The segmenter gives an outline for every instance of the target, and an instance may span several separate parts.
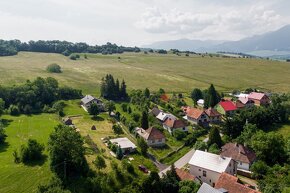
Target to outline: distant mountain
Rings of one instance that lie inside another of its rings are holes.
[[[145,45],[141,47],[156,49],[164,49],[168,50],[173,49],[177,49],[181,51],[195,51],[202,52],[207,50],[214,46],[218,45],[224,42],[225,41],[207,40],[204,41],[200,40],[194,40],[184,39],[180,39],[178,40],[160,41],[149,45]]]
[[[201,52],[219,52],[217,51],[233,52],[240,53],[238,52],[249,53],[254,52],[259,53],[259,51],[273,51],[277,52],[284,51],[290,52],[290,25],[286,25],[278,30],[255,36],[242,39],[238,41],[220,41],[210,40],[206,41],[185,39],[157,42],[145,47],[156,49],[175,49],[192,51]]]
[[[260,50],[279,51],[290,51],[290,25],[287,25],[276,31],[266,33],[262,35],[258,35],[240,40],[238,41],[233,41],[225,42],[219,45],[212,47],[213,50],[223,51],[240,52],[251,52]]]

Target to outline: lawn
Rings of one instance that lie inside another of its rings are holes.
[[[20,52],[17,56],[0,57],[0,84],[4,85],[21,83],[28,79],[33,79],[38,76],[45,77],[51,76],[59,80],[60,84],[82,89],[85,94],[89,93],[98,95],[100,82],[102,77],[109,73],[113,74],[116,78],[125,79],[129,90],[134,89],[143,89],[147,87],[151,90],[157,90],[163,88],[169,92],[189,92],[196,87],[203,89],[208,88],[210,83],[215,84],[217,89],[221,91],[230,91],[234,89],[242,89],[250,87],[255,87],[280,92],[290,91],[289,82],[290,84],[290,63],[257,59],[231,58],[191,56],[187,57],[170,54],[164,55],[136,53],[128,53],[113,55],[87,54],[88,59],[84,59],[83,57],[79,60],[74,61],[60,54]],[[62,67],[63,73],[59,74],[53,74],[45,71],[46,67],[52,63],[57,63]]]
[[[1,117],[7,125],[6,129],[6,133],[8,136],[6,140],[7,144],[4,148],[3,145],[0,149],[0,193],[32,192],[36,192],[37,186],[43,182],[47,182],[50,178],[52,176],[52,172],[50,171],[48,158],[44,162],[36,164],[32,166],[26,166],[22,164],[15,164],[12,154],[15,149],[19,149],[21,145],[26,143],[29,138],[35,139],[41,143],[47,145],[48,138],[49,134],[53,131],[53,129],[59,122],[55,114],[41,114],[39,115],[35,115],[29,116],[23,115],[15,117],[13,116],[4,115]],[[47,155],[47,151],[44,153]]]
[[[283,137],[288,138],[290,137],[290,121],[287,121],[289,122],[282,125],[280,125],[282,126],[278,128],[274,131],[276,131],[281,134],[282,134]]]

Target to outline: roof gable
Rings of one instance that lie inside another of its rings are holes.
[[[184,107],[183,110],[186,114],[187,116],[195,119],[199,119],[204,113],[205,115],[205,111],[197,108],[188,107]]]
[[[256,156],[254,152],[248,148],[240,144],[232,143],[226,143],[222,148],[222,150],[221,155],[223,156],[230,157],[235,160],[238,161],[240,161],[246,163],[252,163],[256,158]]]
[[[249,99],[260,100],[264,97],[268,97],[263,93],[254,92],[250,93],[248,97]]]

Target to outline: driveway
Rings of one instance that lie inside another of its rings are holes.
[[[188,165],[188,163],[193,155],[195,151],[195,149],[193,149],[191,150],[178,160],[174,163],[174,166],[179,169],[183,168],[187,163]],[[170,170],[170,166],[167,167],[167,168],[159,172],[159,176],[162,177],[163,175],[164,173],[165,175],[166,171]]]

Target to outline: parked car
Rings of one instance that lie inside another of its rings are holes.
[[[148,173],[148,169],[143,165],[140,165],[138,166],[139,170],[143,171],[144,173]]]

